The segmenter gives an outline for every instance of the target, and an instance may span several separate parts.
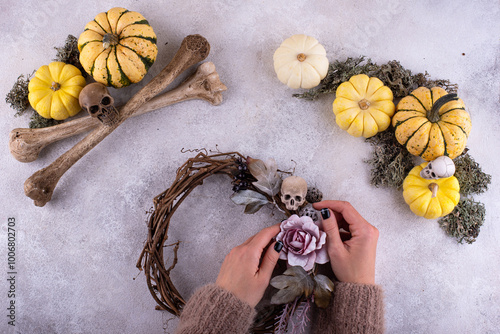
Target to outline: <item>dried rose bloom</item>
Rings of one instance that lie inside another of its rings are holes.
[[[307,271],[311,270],[315,263],[323,264],[329,262],[329,258],[326,247],[326,233],[320,229],[319,224],[314,222],[310,217],[306,216],[300,217],[296,215],[292,215],[288,219],[283,221],[280,226],[281,232],[277,235],[276,240],[284,242],[283,250],[280,255],[280,259],[287,260],[289,265],[294,266],[301,266]]]

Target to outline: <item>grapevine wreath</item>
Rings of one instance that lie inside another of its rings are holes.
[[[319,268],[314,264],[328,263],[325,244],[326,234],[318,227],[321,218],[319,212],[312,208],[312,203],[321,201],[323,196],[320,190],[314,187],[309,187],[303,178],[278,170],[276,163],[272,158],[266,161],[244,156],[237,152],[209,154],[200,151],[196,156],[187,160],[178,170],[173,184],[165,191],[153,199],[154,207],[150,213],[148,225],[148,237],[137,264],[138,269],[144,270],[148,287],[160,310],[165,310],[176,316],[180,315],[182,309],[186,302],[172,282],[170,274],[178,262],[177,253],[180,241],[167,245],[168,233],[173,214],[190,193],[207,178],[216,174],[224,174],[230,176],[234,194],[230,197],[234,203],[246,206],[244,212],[248,214],[254,213],[267,204],[271,204],[289,218],[282,223],[281,231],[285,234],[287,229],[284,223],[288,221],[294,224],[303,224],[314,230],[318,237],[316,250],[309,254],[310,261],[305,266],[293,265],[280,275],[273,278],[270,284],[279,290],[271,299],[271,306],[262,309],[255,322],[253,332],[260,333],[277,331],[276,326],[281,327],[284,333],[289,322],[302,331],[308,321],[307,312],[313,303],[323,308],[328,306],[334,283],[326,276],[318,273]],[[166,269],[165,258],[165,249],[173,249],[173,263]],[[291,319],[295,315],[299,320]],[[289,257],[288,263],[293,264]]]

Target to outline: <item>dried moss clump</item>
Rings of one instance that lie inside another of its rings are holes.
[[[53,47],[58,51],[54,60],[59,61],[76,66],[82,72],[82,76],[87,77],[87,73],[83,68],[79,60],[78,39],[72,35],[68,35],[64,47]]]
[[[398,143],[393,130],[390,130],[379,133],[371,138],[366,139],[373,147],[371,159],[364,161],[372,166],[371,171],[371,184],[377,187],[382,186],[392,187],[398,189],[402,188],[403,181],[414,166],[414,158],[403,146]]]
[[[321,95],[335,93],[336,89],[341,83],[348,80],[351,76],[372,71],[376,69],[376,64],[372,63],[369,58],[365,63],[365,56],[354,58],[349,57],[346,61],[341,62],[337,60],[333,63],[330,63],[326,77],[322,80],[318,86],[302,94],[293,94],[294,97],[307,99],[312,101]]]
[[[485,207],[483,203],[473,201],[472,199],[466,198],[462,198],[453,211],[448,215],[440,219],[439,223],[442,229],[449,235],[456,238],[459,243],[467,242],[469,244],[475,242],[479,234],[481,225],[483,225],[485,217]]]
[[[19,116],[23,114],[30,106],[28,98],[29,90],[28,92],[28,87],[30,79],[33,74],[25,76],[21,74],[17,79],[12,88],[6,96],[5,102],[9,104],[11,108],[17,111],[15,116]]]
[[[450,93],[456,93],[458,86],[452,83],[448,80],[430,80],[428,72],[414,74],[409,70],[405,69],[398,61],[394,60],[381,65],[372,62],[369,58],[366,61],[364,56],[354,58],[349,57],[343,62],[337,61],[331,63],[326,77],[321,81],[320,85],[302,94],[293,94],[294,97],[313,100],[321,95],[334,93],[339,85],[343,82],[348,81],[351,76],[359,74],[365,74],[372,77],[373,76],[379,78],[387,86],[391,89],[395,98],[402,98],[418,87],[442,87]]]
[[[35,110],[30,118],[29,128],[41,128],[48,127],[56,125],[63,123],[63,121],[61,121],[53,119],[47,119],[38,114]]]
[[[460,191],[463,195],[478,194],[482,193],[488,190],[488,186],[491,182],[491,175],[487,174],[483,172],[480,166],[469,154],[467,148],[465,152],[454,160],[456,170],[454,175],[458,179],[460,186]]]

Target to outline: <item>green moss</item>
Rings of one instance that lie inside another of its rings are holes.
[[[79,58],[80,54],[78,50],[78,39],[72,35],[68,35],[65,42],[65,45],[61,47],[53,47],[58,51],[54,60],[59,61],[76,66],[82,73],[82,76],[86,77],[87,75],[86,71],[85,71],[80,63]]]
[[[6,96],[5,102],[9,104],[12,109],[16,110],[15,116],[22,115],[30,106],[28,95],[29,94],[28,87],[30,79],[33,73],[25,76],[21,74],[17,79],[12,88]]]
[[[415,164],[414,158],[403,146],[399,144],[392,129],[389,129],[365,140],[373,146],[371,158],[364,161],[371,165],[371,184],[377,187],[381,186],[392,187],[398,189],[402,188],[403,182],[406,177]]]
[[[480,228],[484,222],[486,210],[484,204],[465,197],[461,200],[452,212],[448,215],[440,219],[439,223],[442,229],[449,235],[457,239],[458,243],[463,243],[464,241],[469,244],[475,242],[480,232]]]
[[[442,87],[450,93],[456,93],[458,86],[452,83],[448,80],[430,80],[428,72],[414,74],[409,70],[403,67],[398,61],[394,60],[381,65],[372,62],[371,59],[361,56],[354,58],[349,57],[343,62],[337,60],[329,65],[329,69],[327,75],[321,82],[319,86],[301,94],[293,94],[294,97],[312,100],[324,94],[333,94],[342,82],[348,81],[353,75],[361,74],[365,74],[371,77],[377,77],[387,86],[391,89],[395,98],[402,98],[418,87]]]
[[[64,121],[60,121],[53,119],[47,119],[41,116],[35,111],[33,111],[33,113],[30,119],[29,127],[32,128],[42,128],[52,126],[59,124],[60,124]]]
[[[464,195],[479,194],[488,190],[488,186],[491,182],[491,175],[484,173],[479,165],[470,155],[467,148],[464,153],[458,157],[454,159],[455,166],[456,170],[454,176],[458,179],[460,186],[460,192]]]

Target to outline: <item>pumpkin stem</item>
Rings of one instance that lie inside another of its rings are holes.
[[[307,56],[303,53],[301,53],[297,55],[297,59],[301,62],[305,61],[306,57]]]
[[[108,33],[103,36],[103,48],[106,49],[111,46],[115,46],[119,41],[119,39],[117,35],[112,33]]]
[[[432,194],[431,198],[435,198],[437,196],[437,192],[439,188],[438,184],[433,182],[434,183],[430,183],[428,187],[431,190]]]
[[[441,97],[434,103],[431,110],[427,113],[427,117],[429,121],[435,123],[439,121],[440,117],[439,110],[447,103],[454,100],[458,100],[458,98],[457,94],[453,93],[452,94],[448,94]]]
[[[52,84],[50,88],[54,91],[55,91],[59,90],[61,86],[60,85],[60,84],[56,82],[52,82]]]
[[[358,102],[358,104],[360,108],[360,109],[365,110],[369,108],[370,104],[369,100],[363,99],[362,100]]]

